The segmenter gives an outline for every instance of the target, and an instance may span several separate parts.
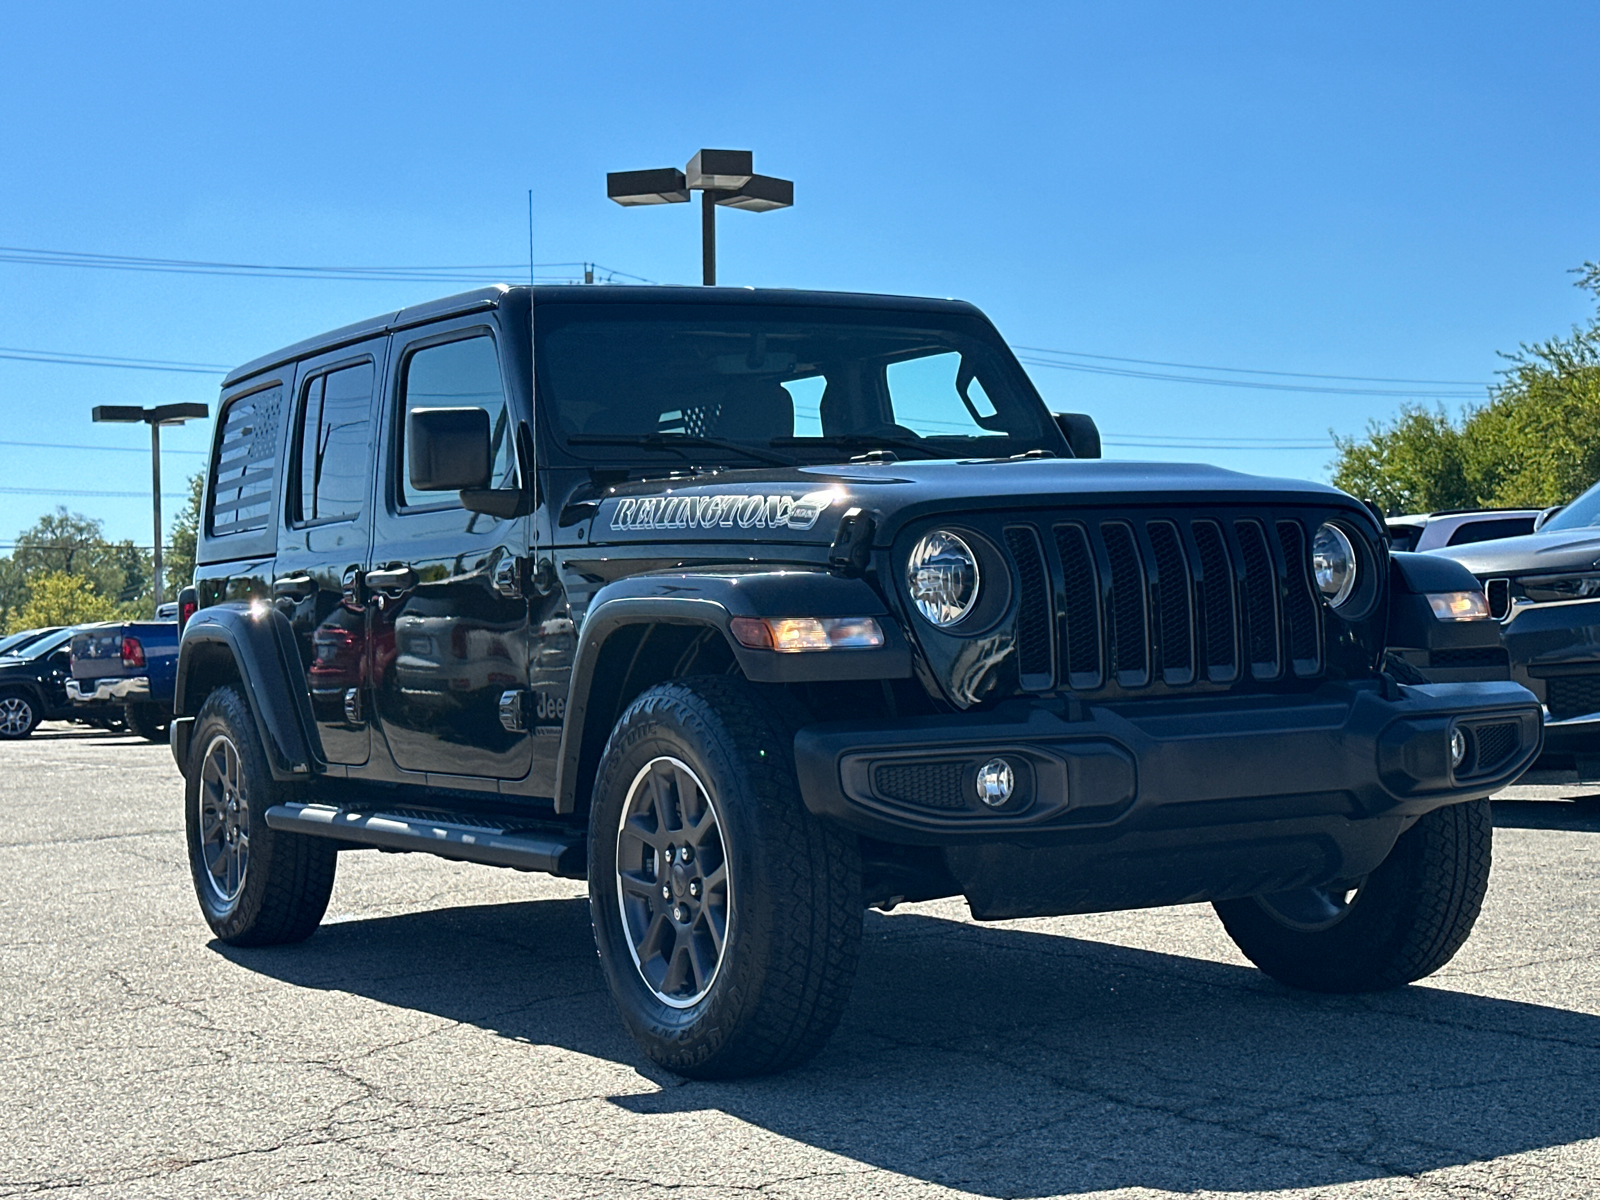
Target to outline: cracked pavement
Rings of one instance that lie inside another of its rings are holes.
[[[1473,937],[1450,967],[1422,984],[1382,996],[1316,997],[1287,992],[1247,966],[1206,906],[980,926],[953,900],[869,915],[861,972],[843,1027],[815,1062],[781,1077],[731,1084],[687,1084],[646,1065],[616,1021],[596,963],[580,883],[376,851],[343,854],[327,922],[302,946],[242,952],[214,943],[198,912],[184,859],[180,781],[165,747],[48,725],[27,743],[0,745],[0,1197],[402,1197],[1041,1196],[1586,1197],[1600,1193],[1600,978],[1592,951],[1600,921],[1600,808],[1535,788],[1497,806],[1496,861],[1488,905]]]

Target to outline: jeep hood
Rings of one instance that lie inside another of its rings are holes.
[[[592,516],[589,544],[690,539],[830,543],[844,514],[855,507],[876,516],[881,545],[905,522],[929,515],[995,510],[1159,505],[1205,507],[1236,504],[1321,503],[1359,513],[1365,526],[1373,523],[1364,506],[1334,488],[1316,483],[1254,476],[1205,465],[1092,460],[941,460],[727,471],[619,484],[563,516],[563,526]]]

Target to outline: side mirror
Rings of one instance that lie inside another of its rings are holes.
[[[492,466],[490,420],[484,408],[425,408],[413,410],[409,415],[407,433],[409,476],[412,488],[421,491],[456,491],[487,488]]]
[[[1534,521],[1533,528],[1534,533],[1541,530],[1548,521],[1564,509],[1565,505],[1555,505],[1547,508],[1540,512]]]
[[[1098,459],[1102,457],[1100,435],[1093,418],[1086,414],[1056,413],[1054,417],[1076,459]]]

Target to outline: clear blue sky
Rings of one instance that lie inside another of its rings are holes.
[[[1600,12],[1596,5],[960,4],[912,3],[505,5],[17,6],[8,10],[0,60],[0,246],[246,263],[392,266],[520,263],[527,259],[526,189],[535,189],[535,257],[542,262],[590,260],[660,282],[698,281],[697,214],[688,206],[624,211],[603,198],[606,170],[681,164],[700,146],[753,148],[758,170],[796,180],[794,210],[721,215],[722,282],[959,296],[986,308],[1012,343],[1128,358],[1324,374],[1488,382],[1504,349],[1563,331],[1590,310],[1566,271],[1600,254],[1600,92],[1593,76]],[[230,364],[323,329],[466,286],[137,273],[0,262],[0,347]],[[1317,443],[1393,413],[1398,397],[1219,387],[1038,368],[1032,373],[1053,407],[1092,412],[1111,441],[1268,438]],[[0,360],[0,440],[144,447],[142,429],[90,425],[92,404],[214,400],[217,378]],[[148,454],[0,446],[4,487],[142,491],[148,487]],[[148,502],[137,498],[0,494],[0,545],[56,502],[104,519],[111,535],[149,541]],[[1263,473],[1324,478],[1331,449],[1138,449],[1112,444],[1117,457],[1200,458]],[[196,426],[168,436],[167,491],[200,464],[206,433]]]

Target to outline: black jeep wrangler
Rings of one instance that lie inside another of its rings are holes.
[[[781,1069],[817,1051],[842,1013],[856,965],[864,908],[962,894],[979,920],[1211,901],[1244,953],[1280,981],[1324,992],[1394,987],[1437,970],[1468,936],[1487,885],[1491,828],[1486,796],[1516,777],[1540,749],[1540,706],[1515,683],[1427,684],[1385,653],[1396,611],[1472,616],[1483,608],[1469,573],[1441,560],[1408,568],[1367,506],[1327,487],[1189,466],[1102,462],[1092,420],[1050,413],[993,326],[966,303],[851,295],[707,289],[497,287],[410,308],[289,347],[239,368],[225,381],[204,503],[194,614],[182,633],[171,746],[185,776],[189,854],[202,911],[219,939],[258,946],[307,938],[325,912],[339,850],[378,847],[588,879],[598,953],[621,1015],[650,1058],[683,1075],[713,1078]]]

